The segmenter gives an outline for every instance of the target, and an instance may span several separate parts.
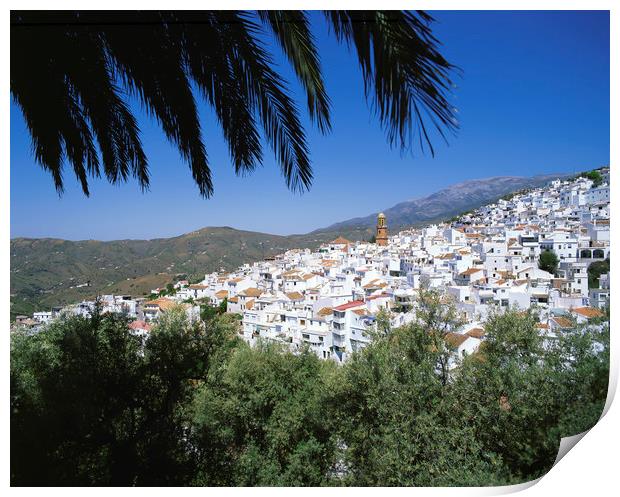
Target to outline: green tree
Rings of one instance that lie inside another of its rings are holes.
[[[193,425],[192,430],[194,445],[198,448],[201,465],[195,484],[207,485],[273,486],[278,485],[322,485],[329,482],[329,471],[334,463],[335,449],[333,438],[334,427],[329,410],[333,389],[333,376],[337,374],[336,365],[331,362],[323,361],[307,350],[298,355],[285,352],[273,344],[260,343],[254,348],[244,346],[237,348],[220,376],[202,385],[193,405]]]
[[[359,486],[395,486],[486,485],[497,481],[497,458],[482,451],[471,425],[455,414],[456,409],[443,381],[442,373],[437,366],[441,361],[441,352],[436,348],[434,336],[420,323],[414,323],[377,338],[343,367],[343,377],[334,396],[339,401],[336,410],[338,431],[344,451],[342,464],[347,469],[341,480],[344,484]]]
[[[596,424],[606,401],[609,372],[609,314],[568,330],[542,334],[536,314],[514,310],[492,313],[484,324],[486,335],[477,352],[460,359],[448,342],[459,321],[452,304],[425,286],[419,291],[416,319],[405,327],[390,329],[388,314],[381,314],[372,342],[343,366],[319,358],[306,348],[292,354],[276,344],[260,342],[251,348],[237,337],[238,319],[228,314],[190,323],[181,307],[165,311],[145,342],[131,332],[124,317],[100,313],[97,306],[91,318],[74,317],[58,320],[36,333],[22,331],[11,334],[11,484],[16,485],[482,485],[518,483],[542,476],[553,464],[561,437],[577,434]]]
[[[12,335],[11,346],[11,482],[15,485],[45,485],[132,484],[131,474],[138,462],[135,448],[136,426],[141,412],[135,401],[141,394],[142,362],[139,354],[141,340],[128,332],[127,321],[122,317],[95,314],[91,319],[77,317],[54,323],[44,330],[34,335],[19,332]]]
[[[598,261],[594,262],[589,265],[587,270],[588,276],[588,288],[599,288],[599,280],[601,275],[609,273],[610,269],[610,261],[609,256],[606,260],[602,261]]]
[[[307,12],[301,11],[202,11],[198,12],[168,11],[77,12],[11,11],[11,94],[21,109],[32,138],[35,159],[50,174],[59,193],[63,190],[63,162],[71,164],[86,196],[89,192],[89,179],[102,174],[112,183],[127,181],[133,175],[144,190],[149,186],[148,161],[140,140],[140,130],[126,95],[135,95],[156,120],[187,163],[202,196],[209,197],[213,192],[211,171],[192,88],[196,89],[214,110],[228,146],[236,174],[252,172],[263,160],[262,134],[273,149],[287,185],[294,190],[308,189],[313,179],[308,146],[297,103],[290,97],[290,89],[262,40],[271,33],[289,61],[304,90],[310,117],[323,134],[331,130],[330,105]],[[453,68],[438,51],[438,43],[431,32],[431,16],[423,12],[389,11],[325,11],[325,17],[337,40],[354,48],[361,70],[367,97],[387,135],[390,144],[407,150],[417,139],[433,153],[430,137],[431,129],[443,134],[457,129],[454,109],[446,97],[452,86],[450,75]]]
[[[539,268],[552,274],[556,272],[559,264],[559,260],[557,256],[553,251],[549,250],[544,250],[540,255],[538,264]]]
[[[198,385],[222,363],[236,344],[235,327],[224,320],[205,325],[201,323],[188,323],[181,309],[166,312],[145,343],[129,331],[127,320],[116,315],[95,313],[92,318],[73,317],[57,321],[33,336],[20,331],[11,336],[11,483],[17,485],[187,485],[196,473],[196,459],[186,436],[188,421],[186,409]]]
[[[589,179],[593,181],[593,187],[597,187],[601,185],[603,181],[603,178],[599,170],[593,170],[592,171],[586,172],[581,174],[581,176]]]
[[[608,330],[584,328],[547,337],[542,335],[537,325],[538,319],[534,314],[511,310],[505,313],[492,315],[485,324],[486,338],[479,353],[465,358],[450,388],[457,414],[475,430],[475,437],[485,453],[493,453],[501,462],[502,480],[506,483],[532,480],[547,472],[555,460],[561,437],[572,435],[591,427],[601,414],[606,397],[609,362],[607,340]]]

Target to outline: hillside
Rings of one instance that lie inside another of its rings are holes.
[[[238,230],[228,227],[208,227],[175,237],[146,240],[121,240],[104,242],[94,240],[72,241],[47,238],[39,239],[17,238],[11,240],[11,315],[24,314],[93,297],[99,293],[122,293],[140,296],[173,280],[176,275],[186,275],[191,279],[201,278],[206,272],[231,270],[244,263],[249,263],[295,248],[313,248],[340,235],[352,240],[368,239],[373,233],[377,214],[344,221],[307,234],[284,236]],[[561,175],[548,175],[530,178],[500,177],[469,181],[451,186],[424,198],[403,202],[385,210],[390,230],[442,220],[492,201],[515,190],[542,185]]]
[[[16,238],[11,240],[11,315],[29,314],[33,311],[70,303],[94,296],[98,293],[126,293],[139,296],[158,286],[163,286],[179,274],[185,274],[192,278],[201,277],[207,272],[233,269],[246,262],[251,262],[295,248],[315,247],[336,237],[341,233],[325,232],[318,234],[283,236],[238,230],[228,227],[208,227],[176,237],[148,240],[123,240],[103,242],[94,240],[74,241],[47,238],[41,239]],[[343,230],[343,235],[355,240],[370,237],[370,231],[363,229]]]
[[[392,230],[442,220],[494,201],[504,195],[521,189],[539,187],[557,178],[571,176],[567,174],[555,174],[530,177],[511,177],[507,176],[465,181],[448,187],[425,197],[399,203],[383,211],[387,217],[389,226]],[[355,227],[372,226],[375,222],[378,212],[364,217],[354,218],[334,224],[318,231],[336,231]]]

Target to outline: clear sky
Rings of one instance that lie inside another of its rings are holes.
[[[202,199],[186,165],[155,123],[141,114],[142,139],[150,162],[151,190],[143,195],[135,181],[113,187],[103,180],[92,180],[90,198],[84,197],[74,177],[66,170],[66,192],[58,197],[50,177],[34,162],[29,137],[19,108],[11,103],[11,236],[93,239],[150,238],[174,236],[206,226],[224,226],[281,234],[302,233],[340,221],[385,209],[398,202],[426,195],[458,181],[501,175],[526,176],[545,173],[578,171],[609,164],[609,16],[607,12],[435,12],[434,33],[443,44],[442,55],[462,69],[452,101],[459,111],[460,131],[448,144],[435,140],[435,158],[416,151],[413,157],[390,149],[377,120],[372,115],[364,99],[361,76],[354,55],[334,41],[321,17],[313,16],[313,25],[332,108],[333,133],[323,136],[305,119],[315,178],[311,191],[300,195],[289,192],[267,146],[264,166],[248,177],[235,177],[221,132],[203,100],[202,110],[204,137],[214,176],[215,195],[209,200]],[[285,64],[278,49],[273,49],[276,61]],[[300,96],[297,81],[293,81],[293,91]],[[284,72],[292,79],[289,67]]]

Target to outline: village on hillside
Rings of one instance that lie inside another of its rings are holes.
[[[556,180],[545,187],[517,193],[458,217],[451,222],[401,231],[390,236],[386,216],[378,214],[375,242],[353,242],[340,237],[316,250],[290,250],[278,256],[239,267],[235,272],[207,274],[201,283],[191,284],[186,280],[176,281],[168,293],[155,288],[152,300],[130,296],[102,295],[97,302],[104,312],[120,312],[133,319],[130,326],[133,331],[146,337],[163,312],[182,305],[191,321],[200,318],[201,305],[218,306],[240,316],[239,334],[251,345],[261,340],[279,341],[294,352],[308,347],[321,358],[343,362],[370,342],[380,312],[389,318],[393,328],[415,321],[417,295],[421,288],[431,288],[440,292],[455,305],[465,324],[449,333],[447,337],[457,356],[474,353],[485,339],[484,322],[489,313],[501,308],[536,309],[541,334],[551,339],[557,331],[576,326],[602,316],[609,302],[609,262],[610,240],[609,167],[568,180]],[[34,332],[63,314],[91,315],[96,301],[85,301],[74,305],[18,317],[12,329],[29,328]]]

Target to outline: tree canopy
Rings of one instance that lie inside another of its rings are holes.
[[[418,319],[404,327],[392,329],[383,317],[369,346],[356,353],[342,367],[305,349],[293,354],[276,344],[260,342],[253,348],[238,338],[236,321],[227,315],[212,316],[206,321],[188,322],[182,309],[168,310],[146,340],[131,333],[125,318],[109,314],[59,319],[37,333],[17,332],[11,335],[11,484],[16,485],[111,485],[302,486],[342,485],[451,486],[511,484],[531,480],[547,472],[555,460],[561,437],[577,434],[595,425],[602,412],[607,396],[609,368],[609,317],[551,335],[541,334],[536,314],[511,310],[491,314],[485,324],[486,336],[477,353],[454,359],[449,368],[443,367],[447,352],[453,351],[445,331],[458,324],[449,302],[442,301],[433,290],[423,290]]]
[[[239,174],[251,173],[263,160],[263,136],[273,150],[286,182],[291,190],[309,189],[313,176],[306,133],[301,121],[299,105],[291,96],[290,86],[279,71],[264,40],[271,33],[291,65],[305,93],[308,115],[323,134],[331,130],[331,106],[307,12],[301,11],[104,11],[11,11],[11,94],[23,113],[32,140],[35,160],[50,173],[59,194],[64,190],[64,162],[69,163],[87,196],[91,179],[103,175],[113,184],[135,177],[142,189],[149,189],[148,159],[142,145],[138,122],[129,102],[135,96],[157,122],[188,164],[201,195],[208,198],[213,192],[211,166],[203,138],[204,123],[199,121],[197,97],[202,97],[214,110],[228,146],[234,169]],[[349,45],[357,56],[368,101],[377,116],[390,144],[406,150],[418,143],[432,152],[431,132],[443,134],[456,130],[455,110],[448,101],[453,66],[441,55],[431,29],[432,17],[424,12],[386,11],[326,11],[324,17],[338,42]]]
[[[559,264],[559,260],[557,256],[553,251],[549,250],[545,250],[541,252],[539,259],[539,268],[552,274],[556,272]]]

